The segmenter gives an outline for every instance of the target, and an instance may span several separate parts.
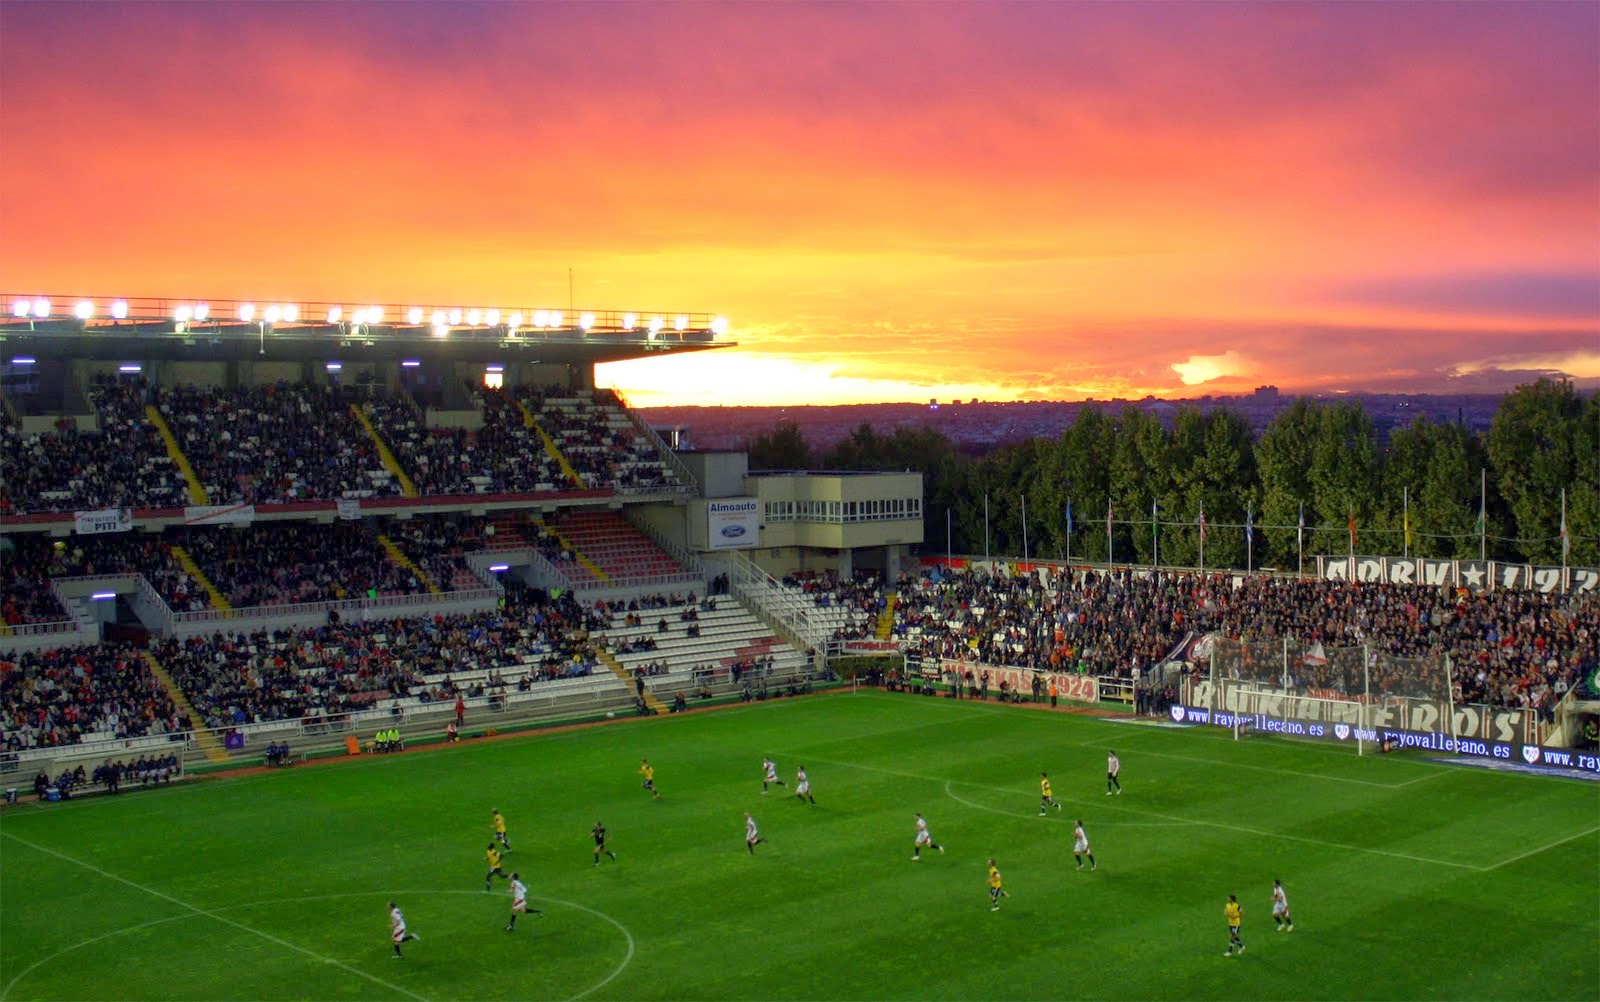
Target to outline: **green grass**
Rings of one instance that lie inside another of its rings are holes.
[[[0,996],[6,999],[897,998],[1599,998],[1600,785],[1455,767],[1403,755],[1357,758],[1349,748],[1125,724],[999,705],[866,693],[777,702],[194,783],[181,788],[14,809],[0,817]],[[506,813],[515,851],[507,857],[547,913],[505,933],[506,885],[481,891],[490,808]],[[762,755],[773,754],[786,781],[800,763],[809,769],[819,806],[802,805],[784,790],[760,795]],[[1245,905],[1245,956],[1226,961],[1222,905],[1231,892]],[[393,896],[421,939],[392,961],[385,902]],[[949,852],[910,862],[914,811],[921,810]],[[1072,869],[1072,818],[1083,817],[1101,866],[1093,874]],[[1273,878],[1285,880],[1298,928],[1275,934],[1268,909]],[[997,914],[987,909],[984,860],[996,856],[1011,896]],[[605,821],[621,861],[592,868],[588,828]],[[1037,818],[1039,770],[1048,769],[1065,810]],[[1126,794],[1103,796],[1106,748],[1121,753]],[[770,841],[749,857],[743,839],[743,811],[753,811]],[[643,755],[654,762],[663,799],[652,802],[633,773]]]

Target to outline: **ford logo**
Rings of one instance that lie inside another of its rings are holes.
[[[731,525],[721,528],[721,535],[727,538],[736,538],[745,534],[746,530],[744,526],[740,525]]]

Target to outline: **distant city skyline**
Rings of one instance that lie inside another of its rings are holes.
[[[19,294],[223,296],[263,300],[570,305],[713,312],[730,318],[736,349],[600,365],[596,377],[638,405],[1136,399],[1244,393],[1263,383],[1293,393],[1500,393],[1545,374],[1600,387],[1600,7],[1592,3],[487,3],[0,3],[0,114],[10,138],[0,162],[0,217],[14,238],[0,243],[0,287]]]

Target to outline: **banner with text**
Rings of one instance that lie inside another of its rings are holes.
[[[184,510],[184,521],[186,525],[238,524],[247,524],[254,521],[255,509],[253,504],[240,504],[238,505],[217,505],[187,506]]]
[[[1071,673],[1054,673],[1022,668],[1000,667],[978,662],[943,659],[940,664],[942,673],[954,673],[964,678],[970,671],[974,684],[981,685],[984,672],[989,672],[989,685],[996,690],[1004,681],[1012,691],[1031,692],[1034,677],[1038,676],[1046,687],[1054,681],[1060,697],[1077,702],[1095,703],[1099,701],[1098,681],[1094,676]]]
[[[113,533],[130,531],[133,526],[132,509],[127,507],[74,512],[74,532],[81,534],[96,534]]]
[[[1520,590],[1544,593],[1587,592],[1600,591],[1600,569],[1533,565],[1487,560],[1443,560],[1423,558],[1358,556],[1317,556],[1317,574],[1325,580],[1419,585],[1433,587],[1464,587],[1473,590]]]
[[[342,498],[337,500],[337,514],[340,519],[347,520],[357,520],[362,516],[360,498]]]
[[[753,548],[759,545],[760,503],[757,498],[724,498],[707,501],[708,534],[708,549],[716,550]]]

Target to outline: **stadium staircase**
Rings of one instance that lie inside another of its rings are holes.
[[[381,533],[376,537],[379,543],[385,551],[392,563],[414,574],[430,593],[439,595],[443,591],[427,572],[409,558],[390,537]]]
[[[141,655],[153,675],[178,709],[197,725],[202,719],[180,687],[154,655],[148,651],[142,651]],[[208,760],[214,763],[222,763],[231,761],[230,755],[212,731],[200,728],[194,732],[196,742]]]
[[[418,492],[413,481],[409,478],[392,451],[382,438],[362,405],[352,403],[349,410],[369,436],[376,448],[379,459],[384,467],[395,479],[400,486],[404,497],[411,498],[418,498]]]
[[[634,685],[634,679],[618,660],[609,651],[602,649],[598,651],[598,659],[603,664],[626,685],[630,687],[631,692]],[[644,691],[643,697],[648,707],[655,713],[665,713],[668,709],[667,705],[654,695],[647,687]]]
[[[523,401],[517,399],[515,403],[522,415],[524,426],[537,434],[542,442],[546,452],[557,464],[563,474],[574,487],[582,490],[585,486],[576,470],[560,450],[552,436],[537,422],[532,413]]]
[[[891,592],[886,595],[885,607],[879,613],[876,625],[875,635],[880,640],[889,640],[892,634],[898,598],[897,592]]]
[[[188,575],[205,590],[213,608],[230,614],[234,611],[232,605],[202,570],[184,547],[175,544],[170,547],[171,555]]]
[[[208,495],[160,411],[155,404],[146,404],[145,411],[147,420],[156,429],[164,444],[168,456],[176,466],[186,482],[191,504],[199,506],[210,504]]]

